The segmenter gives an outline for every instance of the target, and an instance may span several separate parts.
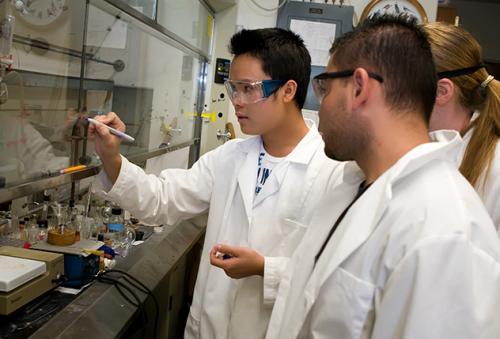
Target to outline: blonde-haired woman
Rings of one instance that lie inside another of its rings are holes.
[[[436,102],[430,121],[430,130],[447,129],[457,130],[462,134],[464,142],[460,156],[460,170],[467,180],[476,188],[491,216],[499,233],[500,231],[500,82],[494,79],[487,71],[483,64],[481,47],[474,37],[463,29],[452,25],[440,22],[425,24],[425,29],[429,35],[433,55],[439,78]]]

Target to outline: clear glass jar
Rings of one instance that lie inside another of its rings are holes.
[[[48,225],[48,221],[46,220],[39,220],[38,223],[38,232],[36,238],[37,241],[44,241],[47,239]]]
[[[31,243],[33,243],[37,241],[37,236],[39,232],[39,230],[38,226],[36,222],[36,215],[35,215],[30,219],[28,219],[27,227],[28,237],[28,241]]]
[[[24,219],[19,221],[18,234],[18,239],[26,241],[28,240],[27,225],[28,220],[29,222],[29,218],[24,218]]]
[[[117,248],[121,246],[125,242],[126,238],[126,229],[124,226],[124,220],[122,214],[122,209],[117,207],[113,207],[111,211],[111,215],[108,222],[107,227],[107,231],[104,235],[105,242],[110,242],[110,244],[113,248]]]

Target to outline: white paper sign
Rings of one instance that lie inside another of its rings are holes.
[[[292,19],[290,25],[291,30],[301,36],[311,56],[311,64],[315,66],[326,66],[329,59],[329,51],[335,38],[336,28],[336,24],[332,23],[319,22],[302,20]]]

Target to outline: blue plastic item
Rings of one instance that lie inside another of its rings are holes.
[[[95,255],[90,255],[86,257],[78,255],[64,254],[64,268],[66,279],[62,284],[63,286],[70,287],[78,288],[88,283],[93,280],[94,276],[99,272],[99,263],[100,257]]]

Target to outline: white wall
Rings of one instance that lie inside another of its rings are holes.
[[[237,131],[234,131],[238,137],[242,137],[239,129],[239,125],[235,119],[234,111],[230,102],[227,98],[226,91],[223,84],[218,84],[214,83],[214,69],[217,58],[232,59],[228,49],[228,44],[231,37],[236,31],[236,25],[238,10],[238,6],[233,6],[215,14],[215,23],[214,46],[212,55],[212,59],[207,78],[207,91],[205,95],[206,112],[220,112],[224,114],[223,118],[216,118],[215,122],[204,121],[202,126],[201,145],[201,155],[220,145],[221,141],[217,140],[216,133],[217,129],[224,130],[226,122],[231,121]],[[221,93],[226,97],[222,100],[219,98]]]
[[[252,1],[248,0],[238,0],[237,25],[242,28],[253,29],[271,27],[276,27],[277,12],[276,10],[272,11],[265,11],[256,6]],[[263,7],[270,9],[276,8],[278,5],[278,0],[255,0]]]

